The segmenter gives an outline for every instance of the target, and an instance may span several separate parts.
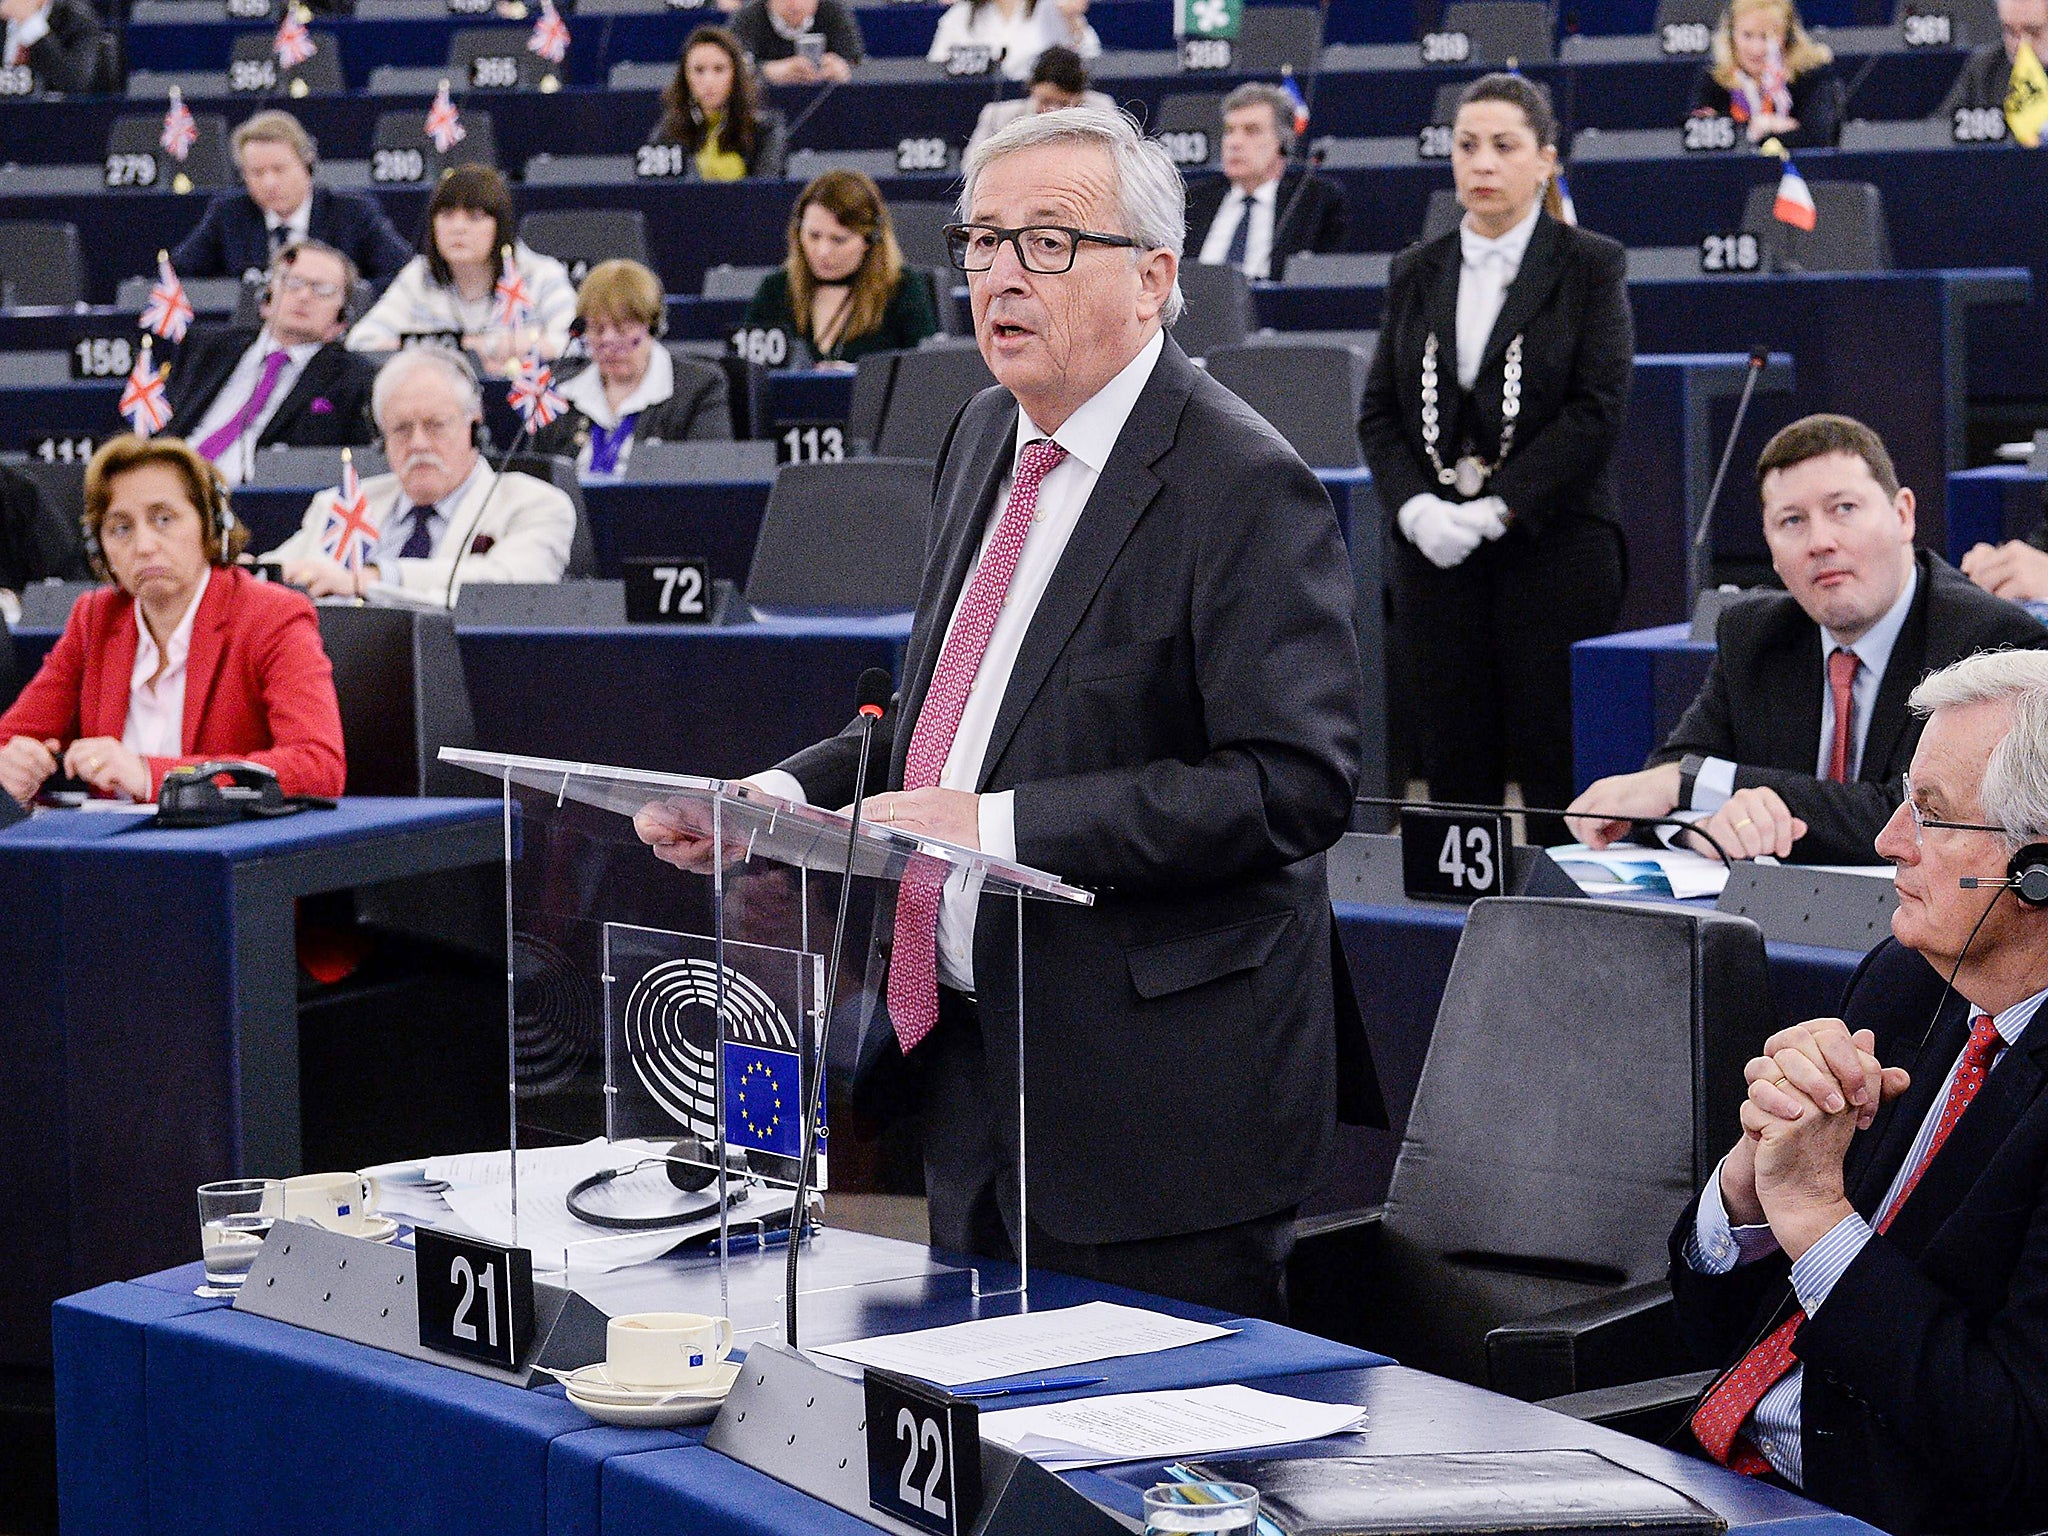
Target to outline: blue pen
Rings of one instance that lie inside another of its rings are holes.
[[[1184,1464],[1172,1463],[1163,1468],[1165,1475],[1176,1482],[1186,1484],[1205,1484],[1211,1481],[1202,1477]],[[1256,1517],[1256,1529],[1260,1536],[1286,1536],[1277,1524],[1261,1511]]]
[[[731,1253],[754,1251],[762,1248],[787,1244],[789,1237],[789,1228],[783,1227],[769,1232],[764,1236],[754,1232],[741,1233],[731,1238],[727,1251]],[[709,1243],[707,1251],[715,1256],[719,1250],[719,1241],[714,1237]]]
[[[1065,1390],[1105,1384],[1109,1378],[1102,1376],[1069,1376],[1065,1377],[1049,1377],[997,1386],[963,1388],[954,1390],[951,1395],[961,1399],[979,1399],[1046,1391]]]

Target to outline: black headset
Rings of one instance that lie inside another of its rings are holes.
[[[2010,857],[2004,879],[1988,879],[1972,876],[1962,877],[1958,884],[1965,889],[2009,889],[2025,905],[2038,909],[2048,906],[2048,842],[2035,842],[2023,846]]]
[[[210,563],[225,567],[234,563],[228,548],[229,536],[238,524],[230,506],[228,489],[218,469],[201,458],[205,471],[203,479],[205,497],[200,512],[206,533],[219,551]],[[104,579],[112,579],[94,521],[88,517],[81,517],[81,529],[84,548],[92,569]]]
[[[686,1137],[670,1145],[667,1153],[643,1158],[625,1167],[601,1170],[576,1183],[568,1193],[566,1204],[570,1215],[593,1226],[624,1231],[653,1230],[681,1225],[716,1213],[720,1207],[716,1194],[703,1194],[715,1181],[718,1170],[710,1164],[708,1150],[697,1137]],[[591,1190],[658,1164],[665,1166],[668,1181],[678,1191],[698,1198],[674,1202],[667,1209],[641,1216],[594,1212],[584,1204],[582,1197]],[[727,1147],[727,1207],[744,1202],[747,1197],[748,1165],[744,1151]]]
[[[354,264],[341,252],[320,242],[308,239],[295,240],[283,247],[272,260],[256,293],[259,313],[270,304],[274,296],[273,274],[281,261],[287,270],[295,264],[297,252],[308,243],[343,259],[344,289],[337,323],[345,329],[353,326],[358,317],[356,313],[356,283],[348,278]]]

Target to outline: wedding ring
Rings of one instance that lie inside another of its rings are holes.
[[[896,809],[893,804],[888,808],[887,817],[887,823],[893,825],[896,819]]]
[[[1737,821],[1732,824],[1733,828],[1738,830],[1753,824],[1753,819],[1745,817]]]

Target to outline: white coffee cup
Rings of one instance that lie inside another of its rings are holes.
[[[732,1326],[728,1318],[681,1312],[651,1312],[613,1316],[608,1323],[605,1375],[621,1387],[674,1390],[710,1385],[735,1342]]]
[[[380,1190],[375,1177],[349,1172],[300,1175],[283,1181],[283,1214],[286,1220],[308,1220],[337,1232],[355,1236],[365,1229],[376,1210]]]

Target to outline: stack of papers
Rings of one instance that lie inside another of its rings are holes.
[[[1635,891],[1684,899],[1718,896],[1727,883],[1728,869],[1720,860],[1685,849],[1665,849],[1622,843],[1598,851],[1577,843],[1549,850],[1554,861],[1590,895]]]
[[[820,1347],[818,1353],[952,1387],[1106,1359],[1159,1352],[1232,1334],[1233,1330],[1105,1301],[1075,1307],[972,1322]]]
[[[1303,1401],[1234,1384],[1202,1388],[1093,1397],[1055,1404],[1011,1409],[980,1415],[982,1438],[1003,1445],[1055,1471],[1126,1461],[1174,1459],[1315,1440],[1360,1426],[1366,1415],[1355,1405]]]

